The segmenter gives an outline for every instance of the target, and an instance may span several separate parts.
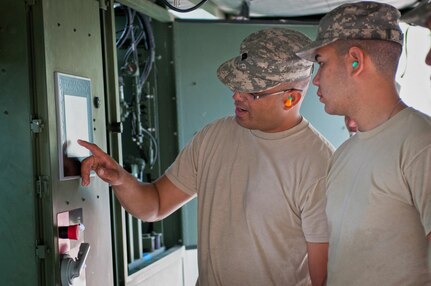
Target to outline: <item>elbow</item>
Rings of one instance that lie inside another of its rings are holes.
[[[157,215],[147,215],[145,216],[137,217],[141,220],[145,222],[155,222],[159,221],[163,219],[164,218]]]
[[[159,214],[158,209],[157,210],[147,211],[143,211],[139,213],[133,214],[131,214],[140,220],[146,222],[156,222],[161,220],[166,217]]]

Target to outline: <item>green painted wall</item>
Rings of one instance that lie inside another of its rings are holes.
[[[33,167],[33,141],[30,129],[30,123],[32,116],[30,90],[30,63],[28,45],[27,11],[24,1],[8,0],[2,2],[2,7],[0,11],[0,114],[0,182],[0,252],[1,256],[0,265],[1,285],[29,285],[29,281],[33,281],[33,285],[37,285],[39,280],[38,267],[38,260],[35,255],[37,231],[37,222],[35,204],[36,200]]]
[[[239,47],[241,42],[246,36],[255,31],[271,26],[288,27],[303,32],[314,40],[316,32],[315,26],[294,26],[275,24],[245,24],[197,22],[175,22],[174,27],[174,45],[177,95],[179,148],[183,148],[196,132],[208,123],[221,117],[234,114],[232,92],[217,79],[216,70],[221,63],[230,58],[239,55]],[[314,126],[336,146],[340,145],[348,136],[342,117],[332,116],[325,113],[322,105],[317,99],[315,86],[311,86],[302,106],[302,113]],[[196,199],[183,208],[183,221],[185,245],[196,245],[197,231],[197,219],[196,214],[197,204]]]

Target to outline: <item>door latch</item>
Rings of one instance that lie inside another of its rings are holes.
[[[63,254],[61,261],[61,280],[62,286],[68,286],[72,285],[74,279],[79,277],[82,270],[85,264],[90,248],[89,243],[81,243],[78,254],[76,259],[74,259],[67,253]]]

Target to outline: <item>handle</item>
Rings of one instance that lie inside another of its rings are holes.
[[[78,253],[77,258],[73,259],[69,254],[65,254],[62,259],[61,264],[61,280],[62,286],[68,286],[72,285],[72,280],[80,276],[81,271],[85,264],[90,248],[89,243],[81,243]]]
[[[75,278],[79,277],[81,270],[85,264],[90,248],[90,247],[89,243],[81,243],[76,262],[75,260],[74,274],[73,278]]]

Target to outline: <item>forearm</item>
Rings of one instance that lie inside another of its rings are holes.
[[[90,183],[90,173],[93,169],[99,177],[104,181],[112,185],[115,194],[120,203],[129,213],[138,218],[145,221],[156,221],[164,218],[182,206],[195,196],[184,192],[173,184],[165,175],[162,176],[153,183],[144,183],[140,182],[103,151],[96,145],[82,140],[78,140],[79,144],[91,151],[93,155],[82,161],[81,166],[81,182],[82,186],[88,186]]]
[[[159,211],[159,203],[160,205],[159,196],[156,188],[153,183],[144,183],[140,182],[128,172],[124,172],[121,176],[122,178],[120,184],[113,186],[114,192],[121,205],[125,208],[127,212],[144,221],[157,221],[163,218],[158,216]]]
[[[193,196],[184,192],[177,187],[164,175],[163,175],[153,183],[143,183],[136,180],[137,179],[122,168],[117,184],[113,185],[114,191],[116,196],[122,205],[129,213],[138,218],[145,221],[157,221],[163,219],[178,209],[195,196]]]
[[[325,266],[321,265],[316,265],[312,266],[309,262],[309,267],[310,275],[312,283],[313,286],[324,286],[326,285],[327,273],[326,263]]]
[[[322,286],[326,285],[327,271],[328,249],[328,243],[307,243],[308,259],[308,263],[311,280],[313,286]]]

